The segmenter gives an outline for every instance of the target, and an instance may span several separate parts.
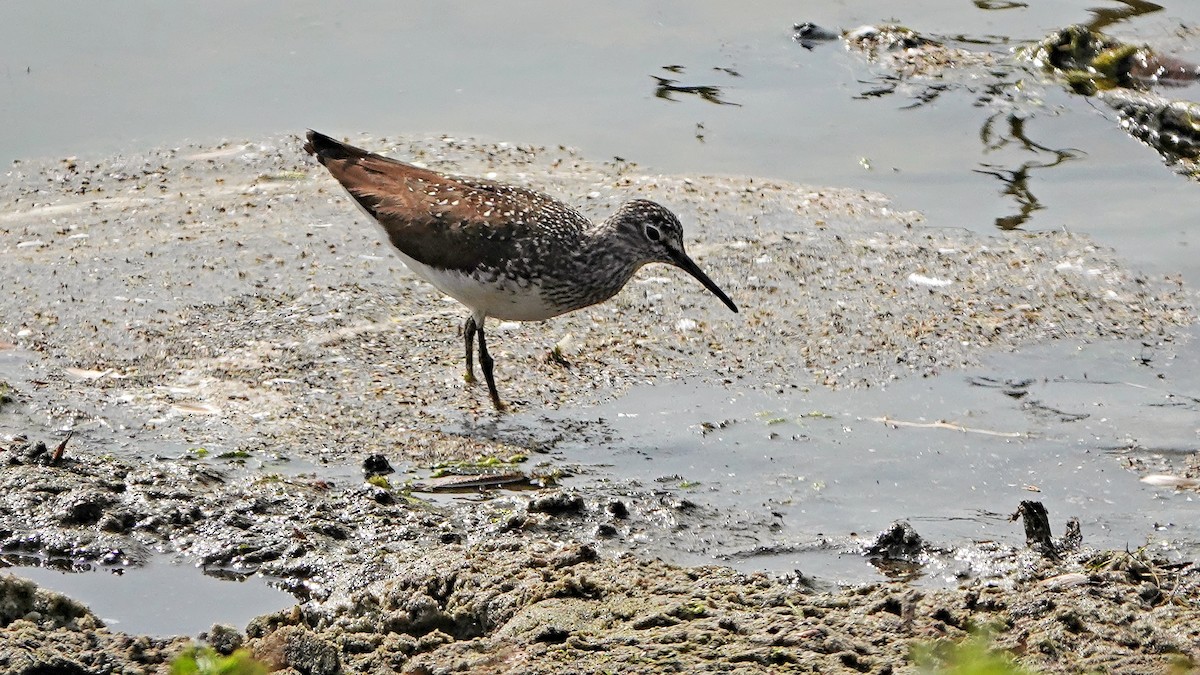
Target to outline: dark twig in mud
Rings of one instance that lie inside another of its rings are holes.
[[[63,440],[58,445],[54,450],[49,461],[51,466],[56,466],[63,460],[66,447],[74,432],[71,429]]]

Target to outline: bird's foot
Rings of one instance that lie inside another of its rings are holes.
[[[473,384],[477,382],[476,377],[472,371],[466,371],[463,375],[463,379],[465,383],[469,384]]]

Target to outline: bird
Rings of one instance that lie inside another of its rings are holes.
[[[736,314],[739,307],[685,253],[682,226],[675,214],[660,204],[640,198],[624,202],[610,217],[595,223],[567,204],[535,190],[483,179],[445,174],[376,154],[309,129],[303,149],[323,165],[383,233],[407,268],[470,310],[463,327],[466,368],[464,380],[474,383],[473,342],[477,336],[479,360],[494,409],[504,411],[494,378],[494,362],[487,349],[485,322],[489,318],[505,321],[540,321],[603,302],[619,292],[639,268],[648,263],[667,263],[686,271]]]

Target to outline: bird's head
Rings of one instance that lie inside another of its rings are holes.
[[[623,239],[637,251],[645,262],[659,262],[673,265],[689,273],[721,300],[734,312],[738,311],[737,306],[691,259],[684,250],[682,226],[676,215],[662,205],[646,200],[631,200],[623,204],[610,220],[619,230]]]

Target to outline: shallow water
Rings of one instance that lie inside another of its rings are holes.
[[[854,583],[879,577],[858,552],[860,545],[898,519],[908,520],[931,545],[948,548],[986,540],[1022,546],[1024,531],[1008,517],[1023,499],[1045,503],[1057,536],[1068,518],[1079,518],[1087,546],[1117,549],[1170,544],[1186,556],[1200,555],[1200,525],[1195,521],[1196,493],[1148,485],[1112,455],[1135,456],[1152,470],[1163,458],[1193,453],[1200,369],[1194,350],[1118,341],[1084,346],[1056,344],[992,358],[982,368],[930,378],[910,378],[877,388],[831,391],[820,387],[769,395],[685,383],[643,388],[591,412],[607,421],[619,439],[607,448],[586,444],[562,450],[564,460],[592,468],[576,484],[604,481],[658,486],[700,504],[716,507],[734,531],[738,522],[753,523],[754,542],[718,542],[687,561],[697,563],[719,559],[742,569],[798,570],[825,579]],[[669,533],[640,545],[668,557],[687,533]],[[773,537],[764,536],[764,521],[778,525]]]
[[[121,151],[184,140],[261,135],[312,127],[339,133],[448,133],[551,146],[571,144],[593,158],[620,156],[666,172],[758,175],[816,184],[877,189],[896,198],[898,207],[926,212],[930,226],[993,230],[996,220],[1021,213],[1001,180],[975,170],[1016,170],[1026,163],[1046,163],[1048,154],[1011,140],[1003,149],[983,143],[981,132],[996,112],[972,85],[951,89],[927,105],[909,109],[919,85],[877,99],[859,96],[879,86],[881,73],[835,43],[807,50],[790,39],[792,23],[809,21],[834,29],[895,20],[936,38],[962,38],[973,48],[1002,52],[1070,23],[1087,23],[1195,62],[1197,41],[1188,27],[1200,23],[1200,6],[1179,1],[1140,15],[1136,3],[1081,1],[1030,4],[989,11],[959,0],[939,0],[882,9],[866,0],[738,5],[725,2],[611,3],[584,6],[529,2],[480,7],[479,3],[361,2],[353,9],[309,0],[255,4],[215,2],[190,7],[131,2],[122,12],[89,3],[7,4],[0,9],[0,121],[7,132],[0,159]],[[1171,173],[1154,154],[1119,131],[1112,112],[1053,87],[1046,90],[1044,106],[1021,113],[1027,138],[1052,149],[1071,149],[1077,157],[1051,169],[1032,169],[1028,189],[1038,208],[1022,226],[1028,229],[1064,228],[1094,234],[1144,267],[1200,281],[1189,217],[1200,205],[1194,184]],[[655,97],[655,75],[690,85],[718,86],[730,105],[715,105],[695,96]]]
[[[203,574],[193,565],[176,563],[165,555],[140,568],[111,568],[90,564],[73,566],[69,564],[30,566],[20,556],[6,556],[9,562],[23,565],[3,570],[33,581],[44,588],[62,593],[90,607],[104,622],[109,629],[131,634],[159,636],[188,635],[194,636],[218,623],[244,628],[251,619],[264,613],[288,607],[296,602],[291,595],[270,585],[261,577],[209,576]]]

